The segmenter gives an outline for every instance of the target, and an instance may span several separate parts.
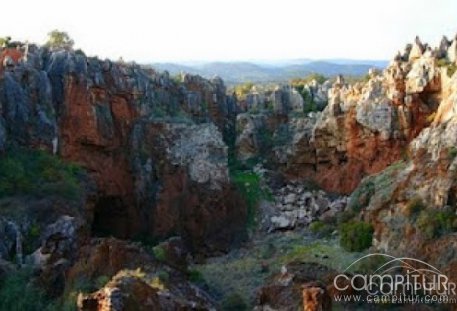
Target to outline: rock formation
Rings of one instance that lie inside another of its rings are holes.
[[[248,167],[255,161],[254,174],[263,165],[283,182],[272,186],[274,202],[262,211],[260,225],[268,231],[296,229],[316,220],[335,219],[337,214],[351,209],[352,217],[372,223],[374,230],[374,247],[385,252],[416,257],[437,266],[453,279],[457,278],[457,263],[455,257],[457,154],[457,41],[444,38],[435,51],[417,38],[381,73],[371,70],[366,79],[351,85],[341,76],[321,84],[314,81],[301,87],[281,86],[264,93],[254,87],[239,106],[220,78],[209,80],[188,74],[173,78],[148,67],[88,57],[80,51],[17,44],[0,50],[0,196],[0,277],[26,266],[33,267],[36,272],[31,280],[53,299],[70,294],[84,280],[97,285],[77,297],[79,310],[186,310],[190,309],[213,310],[219,307],[206,293],[189,282],[188,259],[202,260],[206,256],[224,252],[246,238],[246,225],[249,212],[240,190],[232,184],[228,165],[229,155],[236,154],[235,164]],[[260,289],[256,310],[284,309],[327,310],[332,289],[329,280],[336,272],[320,265],[292,263]],[[320,186],[323,190],[304,189],[304,182]],[[330,195],[324,191],[353,195],[348,198]]]
[[[443,68],[442,75],[442,95],[440,103],[431,125],[420,133],[409,145],[410,158],[404,161],[389,167],[376,176],[366,178],[352,196],[352,200],[357,200],[357,193],[363,190],[366,185],[371,183],[374,187],[367,202],[363,206],[364,219],[370,222],[375,226],[375,246],[385,252],[418,258],[431,263],[439,268],[445,274],[453,280],[457,280],[457,262],[452,255],[456,247],[455,242],[455,233],[456,183],[456,140],[457,120],[455,112],[457,93],[457,74],[449,78]],[[379,185],[381,180],[385,180],[384,185]]]
[[[227,148],[220,133],[230,133],[230,119],[235,112],[234,103],[225,94],[225,87],[220,79],[208,81],[198,77],[184,76],[181,84],[171,80],[168,74],[159,74],[150,69],[131,64],[116,63],[86,57],[84,54],[65,50],[48,50],[33,45],[24,50],[19,47],[2,51],[4,58],[9,60],[7,66],[3,66],[1,92],[0,149],[10,144],[43,149],[56,153],[66,160],[79,164],[86,169],[96,185],[96,192],[92,198],[93,214],[92,231],[98,234],[112,234],[119,237],[133,237],[138,235],[160,233],[162,237],[181,232],[194,239],[200,240],[187,230],[200,230],[189,217],[193,215],[212,214],[200,200],[206,200],[209,207],[219,210],[215,215],[228,215],[233,209],[241,218],[229,220],[222,217],[228,228],[235,229],[242,224],[242,205],[232,199],[223,201],[224,196],[233,197],[227,170]],[[203,244],[216,234],[204,232],[197,233],[208,236],[197,243]],[[211,196],[199,194],[199,190],[208,189],[214,190]],[[194,211],[180,206],[192,203],[199,209]],[[232,234],[223,231],[224,241]],[[209,223],[205,230],[213,231]],[[218,220],[213,218],[211,223],[215,224]]]
[[[73,289],[70,279],[77,279],[95,269],[105,271],[102,266],[108,262],[121,260],[110,257],[119,245],[111,240],[103,243],[109,251],[100,255],[96,237],[112,236],[149,243],[180,235],[185,246],[196,258],[224,251],[245,238],[246,206],[231,183],[228,171],[228,143],[233,137],[236,108],[234,99],[227,95],[223,81],[218,78],[209,81],[197,76],[186,75],[177,80],[169,77],[168,73],[158,73],[148,67],[87,57],[82,52],[69,49],[54,49],[17,43],[17,47],[0,50],[0,153],[9,160],[5,167],[12,172],[18,164],[12,158],[15,152],[36,157],[45,164],[33,176],[26,172],[24,178],[49,180],[48,195],[25,193],[27,184],[11,188],[1,185],[0,252],[3,261],[17,259],[19,264],[25,263],[40,271],[37,280],[50,298],[60,297]],[[205,301],[204,296],[189,284],[187,292],[175,287],[176,301],[163,303],[162,292],[129,275],[120,274],[111,283],[139,299],[150,299],[165,309],[188,308],[213,309],[213,303]],[[145,256],[143,261],[134,261],[136,254],[121,251],[125,262],[105,272],[105,276],[112,278],[122,269],[141,269],[154,264]],[[115,300],[115,292],[106,295],[82,298],[80,308],[84,310],[118,310],[113,306],[107,308],[105,302]],[[67,198],[59,191],[59,179],[72,178],[61,181],[78,190],[76,197]],[[98,261],[91,269],[78,262],[86,255]],[[177,271],[176,287],[186,284],[186,271]],[[58,163],[55,169],[47,166],[46,161]],[[130,310],[130,301],[124,301],[124,310]],[[86,172],[77,176],[75,166]],[[35,150],[54,155],[45,157]],[[96,275],[86,275],[93,282]],[[130,248],[126,241],[123,248]]]
[[[238,137],[238,155],[241,160],[257,155],[262,154],[270,160],[273,166],[278,166],[291,179],[312,179],[326,190],[343,193],[350,193],[359,183],[364,176],[378,172],[404,156],[409,142],[418,135],[420,131],[431,123],[431,116],[436,112],[442,93],[441,71],[437,64],[437,59],[429,52],[425,51],[422,56],[421,41],[417,39],[410,52],[408,48],[403,54],[408,55],[407,60],[399,59],[394,61],[380,74],[371,71],[368,82],[351,85],[344,82],[343,78],[339,77],[328,92],[328,104],[323,111],[303,117],[291,115],[283,121],[277,122],[277,114],[267,114],[256,119],[269,119],[261,124],[257,124],[258,132],[267,128],[272,137],[283,137],[280,141],[274,143],[269,153],[259,152],[254,146],[262,146],[262,141],[254,135],[244,131],[253,131],[254,126],[246,126],[246,117],[238,115],[238,131],[242,133]],[[274,127],[268,127],[269,124],[278,124]],[[274,149],[281,151],[275,154]]]

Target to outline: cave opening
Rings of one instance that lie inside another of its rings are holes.
[[[113,196],[105,196],[98,199],[94,209],[94,216],[91,230],[93,236],[102,237],[111,236],[121,238],[126,238],[128,235],[129,226],[128,225],[128,219],[127,207],[121,197]]]

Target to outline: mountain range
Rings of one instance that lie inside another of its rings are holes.
[[[340,74],[348,76],[361,76],[366,74],[370,68],[385,68],[389,62],[381,60],[356,60],[340,59],[320,60],[298,59],[296,60],[266,61],[244,61],[222,62],[200,62],[160,63],[153,63],[152,66],[160,71],[167,71],[174,76],[182,72],[201,75],[202,77],[211,78],[214,76],[219,76],[229,84],[234,84],[246,82],[262,83],[287,81],[294,78],[303,77],[313,73],[317,73],[326,76],[334,76]]]

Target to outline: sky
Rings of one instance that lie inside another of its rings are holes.
[[[4,11],[0,19],[0,36],[10,36],[14,39],[40,43],[45,43],[48,32],[54,29],[66,31],[75,40],[75,47],[83,49],[88,55],[146,63],[171,61],[178,62],[195,60],[214,61],[257,60],[280,60],[304,58],[319,59],[341,58],[354,59],[389,60],[418,34],[424,41],[436,46],[443,35],[454,37],[457,32],[457,0],[240,0],[211,0],[107,1],[21,0]]]

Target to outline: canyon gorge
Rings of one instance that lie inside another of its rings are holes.
[[[145,65],[87,57],[82,51],[12,41],[0,50],[0,281],[24,274],[29,287],[37,288],[36,309],[102,311],[141,310],[331,310],[331,297],[336,291],[332,278],[356,257],[353,253],[380,252],[426,261],[457,282],[457,73],[457,38],[444,38],[436,49],[418,38],[395,56],[384,70],[371,69],[364,78],[352,82],[341,75],[325,81],[307,81],[300,85],[277,85],[266,91],[254,85],[240,97],[219,78],[207,79],[187,73],[174,76]],[[368,228],[369,245],[342,242],[348,224]],[[222,282],[232,270],[237,282],[247,279],[244,294]],[[358,305],[340,303],[345,310],[364,310]],[[243,276],[237,276],[235,263],[244,264]]]

